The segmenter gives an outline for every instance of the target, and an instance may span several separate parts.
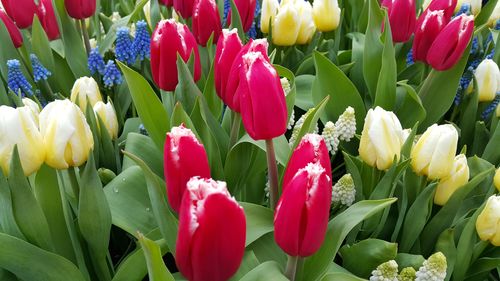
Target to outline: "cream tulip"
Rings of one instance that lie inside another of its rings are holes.
[[[496,25],[498,20],[500,20],[500,2],[497,2],[497,3],[493,11],[488,20],[488,24],[491,28],[495,28]]]
[[[497,92],[500,91],[500,70],[497,64],[493,60],[489,59],[484,59],[478,66],[474,74],[475,78],[477,82],[479,101],[482,102],[488,102],[492,101],[495,97]]]
[[[459,154],[461,155],[456,156],[453,162],[453,166],[451,171],[449,175],[439,181],[434,198],[434,203],[441,206],[445,205],[454,192],[461,187],[467,183],[469,179],[469,168],[467,163],[467,159],[464,154]]]
[[[313,16],[314,22],[316,26],[319,31],[326,32],[334,30],[338,27],[340,21],[340,17],[341,11],[338,4],[338,0],[315,0],[313,3]]]
[[[477,218],[476,223],[476,230],[481,240],[486,241],[490,241],[491,244],[495,246],[500,246],[500,196],[494,196],[489,197],[484,208]]]
[[[474,16],[477,16],[481,10],[482,2],[482,0],[458,0],[457,3],[455,10],[455,12],[458,12],[464,4],[466,4],[470,5],[471,11]]]
[[[102,97],[97,82],[91,77],[82,77],[77,79],[74,84],[72,89],[70,98],[72,102],[78,104],[82,111],[85,112],[87,105],[87,98],[92,108],[97,101],[102,101]]]
[[[396,115],[392,112],[386,111],[380,107],[376,107],[375,109],[370,109],[366,116],[360,142],[359,153],[364,162],[373,167],[375,167],[380,170],[386,170],[392,165],[395,158],[399,160],[402,145],[404,144],[404,135],[402,127]]]
[[[40,107],[36,102],[31,99],[27,98],[23,98],[22,101],[25,107],[29,108],[34,121],[35,121],[36,126],[39,127],[39,118],[38,118],[40,111]]]
[[[33,119],[33,114],[30,108],[26,106],[22,107],[14,108],[6,106],[0,106],[0,165],[5,175],[9,173],[10,164],[14,147],[16,144],[18,149],[19,155],[25,176],[28,176],[38,170],[43,163],[45,158],[45,151],[42,136],[38,130],[38,126]]]
[[[312,16],[312,7],[310,3],[306,1],[300,1],[296,3],[300,19],[300,26],[298,36],[295,44],[308,44],[312,39],[315,33],[316,29]]]
[[[425,131],[413,148],[411,152],[411,164],[414,171],[420,175],[426,175],[430,180],[441,179],[449,175],[452,168],[457,147],[458,137],[458,133],[454,126],[449,124],[443,125],[439,125],[434,124]]]
[[[94,105],[93,109],[97,117],[99,117],[105,126],[108,133],[111,139],[116,139],[118,135],[118,123],[116,113],[113,104],[110,102],[106,103],[99,101]]]
[[[296,7],[293,3],[286,3],[279,8],[279,11],[275,18],[273,22],[272,31],[272,39],[274,44],[280,46],[289,46],[294,45],[297,39],[299,33],[300,23],[300,19],[298,11]]]
[[[262,3],[261,13],[261,17],[260,21],[261,31],[264,33],[269,33],[269,23],[273,21],[278,12],[279,7],[279,3],[278,0],[263,0]]]
[[[40,130],[45,144],[46,154],[46,163],[50,166],[57,169],[65,169],[69,167],[76,167],[82,165],[88,158],[89,154],[93,148],[94,144],[92,133],[83,113],[78,106],[68,100],[57,100],[48,104],[41,112],[39,116],[40,122]]]

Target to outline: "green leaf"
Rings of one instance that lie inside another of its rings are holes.
[[[42,64],[53,73],[55,69],[55,65],[52,53],[52,50],[50,46],[50,42],[37,16],[35,16],[33,20],[32,31],[32,37],[31,42],[32,40],[33,51],[37,56]]]
[[[269,261],[261,264],[257,267],[249,272],[244,277],[239,280],[242,281],[266,281],[270,280],[277,281],[285,281],[290,280],[285,277],[281,271],[279,264],[273,261]]]
[[[321,100],[319,104],[312,109],[311,110],[310,114],[305,119],[301,127],[299,132],[296,137],[295,141],[292,146],[290,152],[292,152],[297,146],[300,142],[303,136],[304,136],[308,133],[312,133],[315,129],[317,125],[318,121],[330,98],[331,97],[327,96],[322,100]]]
[[[363,281],[366,279],[363,279],[349,273],[340,272],[336,272],[334,273],[330,273],[324,276],[321,280],[324,281]]]
[[[145,162],[152,171],[159,177],[163,177],[164,173],[163,166],[163,155],[162,151],[157,147],[150,137],[141,134],[135,133],[129,133],[125,145],[125,150],[136,155],[141,155]],[[133,166],[137,165],[134,161],[124,156],[122,169],[125,170]]]
[[[397,69],[395,57],[395,53],[390,26],[387,14],[385,12],[385,27],[382,36],[384,36],[384,45],[381,56],[381,65],[377,85],[374,106],[379,106],[387,110],[393,110],[396,100],[396,89]],[[370,48],[370,46],[364,46],[366,51],[366,47]]]
[[[500,146],[500,125],[497,125],[495,131],[492,136],[487,145],[482,155],[483,158],[491,163],[496,163],[497,165],[500,161],[500,149],[497,148]]]
[[[309,110],[309,109],[314,107],[314,104],[312,100],[312,91],[313,83],[315,79],[315,75],[301,75],[296,77],[295,81],[296,85],[296,96],[295,105],[301,109],[305,111]]]
[[[392,243],[377,239],[367,239],[350,246],[348,244],[340,249],[340,255],[342,256],[343,266],[345,268],[356,275],[361,277],[368,278],[373,270],[379,265],[389,260],[395,259],[397,252],[397,243]]]
[[[278,65],[274,65],[275,68],[277,72],[280,77],[285,77],[289,82],[290,86],[290,90],[288,94],[286,96],[286,100],[288,117],[289,119],[294,109],[296,95],[295,76],[292,71],[282,66]]]
[[[208,78],[205,84],[204,90],[203,91],[203,95],[205,98],[212,114],[217,118],[221,116],[222,112],[223,106],[222,100],[218,97],[216,92],[214,80],[214,65],[216,64],[212,64],[212,66],[208,75]]]
[[[138,238],[144,253],[146,260],[148,271],[149,280],[154,281],[174,281],[173,277],[166,267],[163,261],[162,257],[161,250],[158,244],[139,233]]]
[[[3,174],[2,170],[0,168],[0,232],[2,232],[19,238],[25,240],[25,238],[18,226],[15,219],[14,215],[13,204],[12,200],[11,193],[7,180]]]
[[[442,232],[439,238],[436,243],[435,252],[440,251],[445,255],[447,262],[447,275],[445,280],[449,280],[454,269],[455,262],[457,257],[455,241],[454,237],[455,233],[453,228],[449,228]]]
[[[231,12],[231,22],[230,29],[236,28],[239,36],[243,41],[246,37],[241,18],[239,14],[239,10],[238,10],[234,0],[230,0]]]
[[[131,95],[138,114],[149,134],[159,149],[163,151],[164,142],[167,131],[168,132],[170,123],[169,118],[162,104],[149,84],[141,75],[120,62],[118,60],[117,63],[123,72],[129,86]]]
[[[86,281],[74,264],[62,257],[39,248],[22,240],[3,233],[0,233],[0,259],[0,267],[8,270],[23,280],[38,281],[65,281],[69,280],[76,281]]]
[[[272,210],[268,208],[258,205],[244,202],[240,202],[240,204],[244,209],[245,214],[246,218],[247,231],[246,236],[246,241],[245,245],[248,246],[249,245],[264,235],[273,231],[274,227],[273,221],[274,215]]]
[[[363,57],[363,73],[366,84],[371,97],[374,102],[381,71],[382,61],[382,56],[384,45],[380,40],[382,27],[382,23],[384,19],[384,15],[379,5],[377,0],[368,0],[366,4],[369,4],[368,21],[368,25],[365,33]]]
[[[302,270],[298,272],[297,280],[320,280],[335,256],[345,238],[354,227],[364,220],[391,205],[398,200],[395,198],[387,198],[389,199],[362,201],[356,203],[330,221],[325,240],[319,251],[312,256],[305,259],[304,265]]]
[[[480,26],[487,23],[495,8],[498,0],[491,0],[484,4],[481,8],[480,13],[475,17],[474,21],[474,25],[476,26]]]
[[[395,260],[401,269],[407,267],[412,267],[416,270],[418,270],[426,259],[423,256],[404,253],[398,253],[398,254],[395,259]]]
[[[237,272],[231,277],[230,281],[235,281],[239,280],[243,277],[249,272],[255,268],[260,265],[260,263],[253,251],[249,250],[246,250],[244,255],[240,267],[239,267]]]
[[[177,59],[178,83],[175,90],[175,95],[185,108],[188,112],[192,112],[197,97],[201,97],[202,93],[194,81],[192,73],[190,69],[186,63],[180,55],[181,54],[177,54]],[[194,54],[193,52],[190,57],[193,58]]]
[[[395,112],[404,128],[408,128],[414,126],[415,123],[420,122],[424,120],[426,116],[426,112],[418,95],[413,87],[403,82],[399,82],[398,85],[401,87],[398,87],[397,96],[401,101],[401,105],[397,108]]]
[[[474,134],[476,121],[476,118],[471,118],[477,116],[478,107],[479,99],[477,90],[474,90],[471,94],[467,94],[462,100],[462,106],[465,106],[459,122],[460,128],[460,138],[459,147],[463,147],[465,145],[472,148],[472,142],[474,138]],[[476,89],[478,88],[475,79],[471,82],[474,83],[474,88]]]

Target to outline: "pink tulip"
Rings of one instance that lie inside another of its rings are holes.
[[[55,15],[52,3],[52,0],[40,0],[38,8],[38,16],[43,27],[50,41],[60,38],[60,33],[58,24],[57,19]]]
[[[239,13],[243,28],[245,32],[248,32],[250,29],[254,20],[254,16],[256,5],[256,0],[235,0],[235,4],[237,9]],[[227,25],[229,26],[231,23],[231,11],[230,9],[227,18]]]
[[[186,184],[192,176],[210,177],[210,169],[206,152],[202,144],[197,139],[191,130],[182,126],[172,128],[170,133],[167,133],[164,149],[164,173],[167,186],[168,202],[174,211],[179,212],[182,198],[186,188]]]
[[[444,10],[438,10],[432,11],[427,9],[421,16],[418,20],[413,43],[413,58],[416,60],[425,62],[429,49],[436,38],[441,31],[446,25],[447,21],[444,15]]]
[[[388,9],[388,14],[393,40],[393,42],[399,43],[400,42],[405,42],[409,40],[414,31],[416,22],[416,7],[415,0],[383,0],[382,5]]]
[[[192,29],[198,43],[205,47],[211,35],[213,34],[213,42],[216,43],[218,39],[221,32],[222,27],[219,12],[215,0],[195,0],[193,15]]]
[[[172,7],[173,5],[173,0],[160,0],[160,4],[162,4],[168,7]]]
[[[174,91],[178,83],[177,60],[177,53],[186,63],[193,52],[195,57],[194,68],[194,81],[199,80],[201,75],[201,66],[197,43],[193,35],[186,25],[179,23],[172,19],[160,21],[152,35],[151,46],[151,69],[154,82],[162,89],[166,91]]]
[[[444,12],[444,17],[449,21],[453,15],[457,4],[457,0],[433,0],[429,5],[426,10],[433,11],[439,10],[443,10]]]
[[[6,13],[15,22],[16,26],[22,29],[29,28],[32,24],[33,18],[37,10],[37,7],[34,0],[1,0]]]
[[[65,6],[69,16],[75,19],[85,19],[90,17],[95,13],[96,7],[96,0],[65,0]]]
[[[307,257],[315,253],[323,243],[327,230],[331,200],[332,188],[331,179],[319,162],[309,164],[304,168],[300,169],[286,186],[277,206],[274,217],[274,225],[275,229],[274,236],[277,243],[288,255],[293,256]]]
[[[19,30],[14,23],[3,10],[0,9],[0,20],[2,21],[6,28],[11,38],[13,45],[17,48],[21,47],[23,44],[23,38]]]
[[[176,11],[185,19],[187,19],[191,17],[193,13],[194,0],[173,0],[173,6]]]
[[[186,192],[181,205],[179,221],[179,229],[175,257],[177,266],[182,274],[190,281],[227,281],[238,269],[244,256],[246,233],[246,221],[243,209],[229,193],[224,182],[217,182],[211,179],[201,179],[195,176],[187,184]]]

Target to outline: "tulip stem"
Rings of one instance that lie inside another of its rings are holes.
[[[295,279],[296,271],[299,258],[298,256],[289,256],[288,259],[285,274],[285,276],[289,278],[290,281],[294,281]]]
[[[278,199],[278,173],[275,154],[274,145],[272,139],[268,139],[266,142],[267,161],[268,169],[268,173],[270,188],[270,205],[271,209],[275,209]]]
[[[90,44],[88,31],[86,27],[85,20],[85,19],[80,19],[81,29],[83,36],[85,47],[88,56],[90,54],[91,48]]]
[[[238,113],[233,111],[232,114],[231,120],[232,126],[231,124],[230,139],[229,148],[232,148],[236,143],[238,139],[239,135],[241,119],[241,115]]]

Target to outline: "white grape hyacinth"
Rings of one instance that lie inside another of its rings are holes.
[[[340,178],[337,183],[333,186],[332,191],[332,203],[337,204],[341,204],[347,206],[351,206],[355,200],[356,191],[353,179],[351,174],[346,174]]]
[[[430,256],[427,260],[423,262],[423,264],[416,273],[416,277],[415,281],[441,281],[445,280],[446,276],[447,262],[446,258],[443,253],[437,252]]]
[[[390,260],[390,261],[383,263],[380,265],[374,270],[373,270],[369,279],[371,281],[398,281],[397,276],[398,278],[398,265],[395,260]]]
[[[325,141],[327,147],[329,152],[333,155],[337,152],[340,140],[339,141],[339,136],[337,130],[337,129],[334,123],[330,121],[328,121],[325,125],[322,132],[322,136]]]
[[[296,121],[294,126],[293,129],[292,134],[289,140],[289,145],[292,146],[295,142],[296,141],[303,124],[304,124],[306,118],[311,114],[314,109],[310,109]],[[319,130],[318,125],[316,122],[316,126],[313,132],[311,133],[316,134]]]
[[[343,114],[339,117],[335,124],[336,130],[338,134],[340,140],[343,141],[349,142],[354,136],[356,132],[356,124],[355,113],[354,109],[350,106],[348,107],[347,107]]]

